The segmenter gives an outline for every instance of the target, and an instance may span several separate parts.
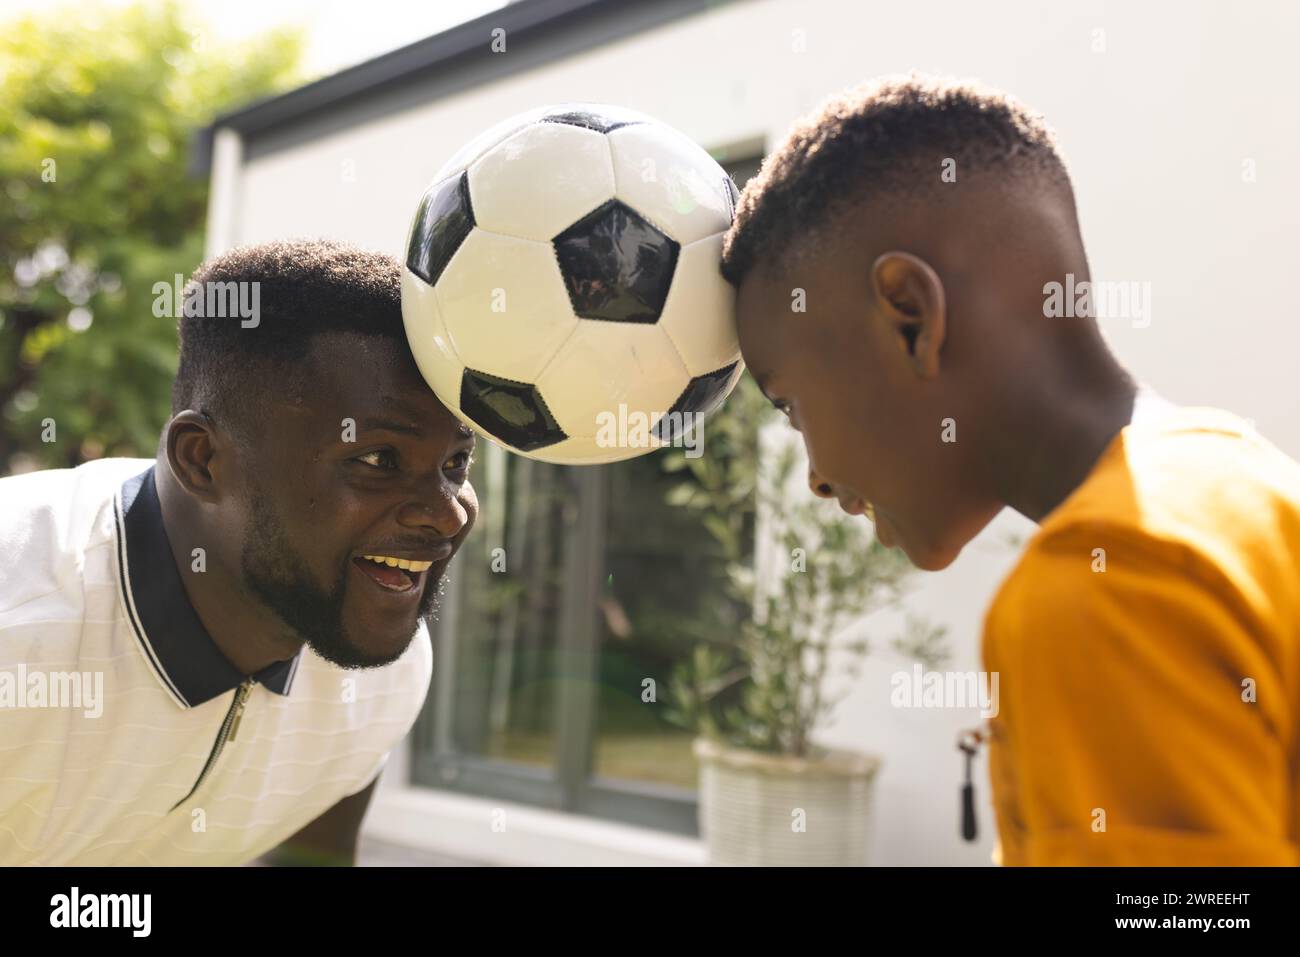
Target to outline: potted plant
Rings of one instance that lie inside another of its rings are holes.
[[[867,522],[795,488],[799,449],[787,440],[767,456],[758,453],[766,403],[742,386],[728,403],[728,415],[712,418],[703,456],[691,461],[680,455],[665,467],[688,474],[670,494],[670,500],[696,510],[716,540],[727,569],[728,593],[716,606],[715,639],[697,646],[672,675],[670,720],[697,733],[694,749],[700,765],[700,825],[711,863],[721,865],[853,865],[865,863],[873,786],[881,763],[878,757],[819,746],[813,735],[845,693],[831,695],[827,679],[833,674],[855,677],[869,648],[865,638],[845,639],[845,628],[873,610],[898,604],[910,565],[902,554],[879,545]],[[945,658],[941,631],[912,618],[894,647],[934,666]]]

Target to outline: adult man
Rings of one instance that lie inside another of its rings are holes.
[[[400,268],[393,259],[330,241],[278,242],[235,250],[203,265],[190,282],[193,290],[258,283],[256,321],[186,309],[180,320],[181,352],[171,411],[154,459],[114,459],[0,479],[0,670],[26,671],[23,706],[0,709],[0,864],[236,864],[283,845],[280,859],[346,863],[353,859],[358,825],[389,750],[407,733],[424,700],[432,668],[426,620],[434,608],[443,570],[473,525],[478,507],[468,477],[474,437],[427,388],[407,347],[400,309]],[[103,701],[92,710],[56,700],[33,706],[31,688],[55,689],[68,673],[102,677]]]

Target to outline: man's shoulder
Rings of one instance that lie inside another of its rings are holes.
[[[127,478],[141,473],[154,464],[154,460],[141,458],[106,458],[93,460],[72,468],[38,470],[0,477],[0,498],[5,507],[0,513],[0,528],[21,522],[24,517],[40,511],[66,511],[79,503],[87,501],[109,501]]]
[[[88,553],[111,543],[113,536],[113,499],[125,479],[145,471],[153,462],[147,459],[115,458],[92,461],[74,468],[37,471],[0,478],[0,610],[0,625],[9,622],[14,614],[28,614],[34,602],[59,593],[81,594]]]

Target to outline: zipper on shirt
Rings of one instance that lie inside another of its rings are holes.
[[[973,760],[980,748],[988,739],[988,731],[983,725],[960,732],[958,738],[957,746],[964,756],[964,780],[960,792],[960,829],[962,837],[969,842],[975,841],[977,834],[972,769]]]
[[[255,680],[248,676],[236,690],[232,703],[223,721],[214,744],[197,780],[189,792],[169,810],[174,810],[193,796],[209,775],[226,743],[233,742]]]

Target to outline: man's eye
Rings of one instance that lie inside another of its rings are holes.
[[[460,451],[447,462],[453,471],[468,471],[472,463],[473,459],[472,452],[468,451]]]
[[[355,461],[359,461],[378,469],[387,470],[392,470],[396,468],[396,453],[389,449],[382,449],[369,452],[361,456],[356,457]],[[384,461],[388,461],[394,463],[390,465],[378,464]],[[376,459],[376,462],[367,461],[371,459]]]

